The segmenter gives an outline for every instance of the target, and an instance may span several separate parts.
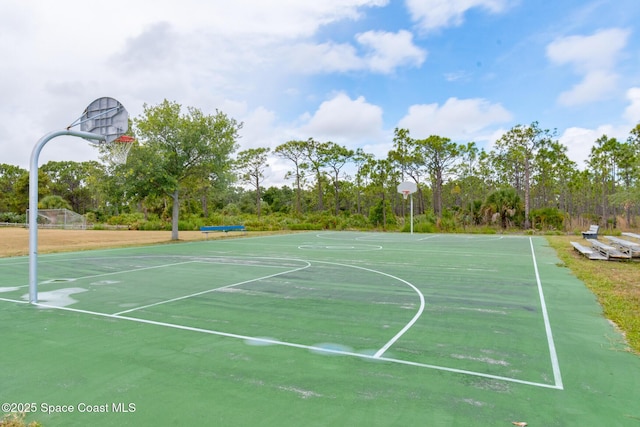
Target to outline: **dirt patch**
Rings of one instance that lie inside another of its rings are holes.
[[[38,231],[38,253],[46,253],[129,246],[164,243],[171,243],[171,231],[101,230],[71,230],[43,229]],[[29,255],[29,229],[9,227],[0,229],[0,257],[20,256]],[[205,240],[205,235],[199,231],[179,231],[179,241],[186,241]],[[208,239],[215,239],[239,237],[246,236],[241,232],[232,232],[224,233],[208,233]],[[251,235],[255,236],[260,232],[252,232]]]

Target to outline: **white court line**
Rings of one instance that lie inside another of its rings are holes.
[[[220,290],[237,286],[244,284],[266,279],[293,272],[308,268],[311,264],[307,262],[307,265],[302,267],[277,273],[240,282],[216,288],[209,289],[207,290],[162,301],[134,308],[116,313],[112,314],[115,316],[119,316],[123,314],[147,308],[181,300],[205,294]]]
[[[64,310],[149,324],[222,336],[255,341],[260,341],[271,344],[312,350],[321,352],[346,355],[367,359],[372,359],[407,365],[492,379],[540,387],[563,390],[563,385],[558,361],[543,293],[535,256],[532,239],[529,238],[536,277],[552,364],[555,384],[553,385],[528,381],[464,370],[383,357],[381,355],[403,335],[415,322],[421,314],[424,307],[424,297],[412,284],[389,274],[363,267],[322,261],[313,261],[320,263],[331,264],[360,269],[381,274],[403,282],[418,292],[421,300],[421,308],[411,321],[382,348],[373,355],[369,355],[330,349],[261,338],[252,337],[173,324],[129,317],[119,315],[139,308],[114,314],[100,313],[66,307],[49,306],[44,304],[34,304],[41,307]],[[26,303],[25,301],[20,301],[0,298],[0,300],[11,302]],[[226,286],[227,287],[240,285],[239,283]],[[217,289],[213,289],[205,292],[211,292]],[[150,267],[148,268],[157,268],[162,266]],[[306,266],[292,271],[300,270]],[[190,297],[186,296],[179,299]]]
[[[247,341],[256,341],[268,344],[278,345],[309,350],[316,352],[333,354],[356,357],[363,359],[375,360],[418,367],[496,380],[544,388],[557,389],[562,389],[555,385],[526,381],[513,378],[494,375],[471,371],[426,364],[392,358],[378,357],[371,355],[299,344],[270,339],[223,332],[168,323],[125,316],[102,313],[85,310],[76,309],[68,307],[50,306],[45,304],[35,303],[34,305],[44,308],[61,310],[109,318],[129,321],[182,330],[239,339]]]
[[[28,301],[22,300],[17,300],[4,298],[0,298],[0,301],[10,302],[17,303],[25,304],[29,302]]]
[[[418,321],[425,309],[425,301],[424,296],[413,284],[393,275],[364,267],[324,261],[313,261],[318,263],[334,265],[350,268],[354,268],[386,276],[403,283],[412,288],[418,295],[420,302],[420,306],[412,319],[394,336],[381,348],[375,353],[374,358],[379,358],[397,341]],[[312,265],[308,261],[298,260],[306,263],[306,266],[262,277],[256,278],[233,284],[217,288],[210,289],[192,294],[179,297],[118,312],[112,315],[119,316],[123,314],[163,304],[177,301],[201,295],[219,290],[273,277],[305,269]]]
[[[545,328],[550,355],[554,377],[555,384],[558,389],[563,389],[563,383],[560,370],[558,358],[553,338],[548,314],[538,269],[532,239],[530,236],[529,240],[537,284]]]
[[[380,349],[374,354],[373,358],[381,358],[382,354],[383,354],[415,324],[425,310],[425,301],[424,296],[414,285],[407,281],[393,275],[364,267],[325,261],[312,261],[319,263],[334,265],[350,268],[355,268],[386,276],[403,283],[409,286],[417,293],[420,300],[420,306],[417,312],[411,320],[390,340]]]
[[[68,281],[73,281],[89,279],[107,276],[141,271],[159,268],[162,268],[185,264],[194,263],[198,261],[193,261],[188,261],[176,263],[159,265],[158,266],[144,267],[134,269],[117,271],[113,272],[105,273],[94,275],[84,276],[76,278],[70,279],[72,280],[64,279]],[[16,287],[20,288],[29,287],[28,283],[27,285],[21,285]],[[40,284],[45,283],[41,282]]]
[[[425,299],[423,294],[412,284],[402,279],[396,278],[406,284],[415,290],[419,297],[420,301],[420,306],[417,312],[411,320],[390,340],[380,349],[374,354],[374,358],[379,358],[399,339],[415,324],[420,317],[424,311],[425,307]],[[394,276],[389,275],[390,277]]]

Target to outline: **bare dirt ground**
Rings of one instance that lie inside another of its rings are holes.
[[[38,253],[45,253],[82,250],[164,243],[171,243],[171,231],[100,230],[75,230],[41,229],[38,233]],[[6,227],[8,228],[0,228],[0,257],[21,256],[29,254],[29,230],[25,228]],[[185,241],[204,240],[207,236],[199,231],[179,231],[179,241]],[[238,232],[224,233],[208,233],[208,239],[214,239],[240,237],[245,234]],[[251,235],[258,235],[252,231]]]

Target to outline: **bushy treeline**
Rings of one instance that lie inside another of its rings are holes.
[[[408,230],[409,204],[396,190],[399,182],[414,182],[418,190],[413,195],[414,231],[420,232],[516,229],[570,231],[595,222],[606,228],[635,227],[640,202],[640,124],[631,130],[626,142],[603,136],[595,141],[585,168],[580,168],[567,157],[567,148],[558,142],[554,132],[539,127],[538,123],[515,126],[503,135],[489,152],[472,142],[459,143],[435,134],[423,139],[413,138],[407,129],[395,129],[393,147],[385,158],[379,159],[361,149],[352,150],[330,141],[321,142],[314,139],[285,141],[274,149],[254,148],[238,152],[238,132],[242,125],[220,112],[210,116],[190,107],[185,115],[178,104],[165,101],[157,106],[146,106],[142,116],[133,120],[131,134],[136,138],[126,164],[110,163],[108,149],[101,151],[103,162],[48,162],[39,168],[39,206],[50,208],[62,207],[87,215],[87,223],[142,229],[194,230],[203,225],[242,224],[253,230],[304,229],[355,229]],[[0,163],[0,222],[20,222],[28,206],[28,172],[15,166]],[[277,158],[290,167],[281,173],[289,185],[265,187],[264,183],[270,162]]]

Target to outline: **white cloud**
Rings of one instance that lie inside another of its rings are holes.
[[[462,24],[464,13],[472,8],[481,8],[493,13],[499,13],[506,9],[510,0],[406,0],[406,5],[408,8],[413,21],[417,22],[420,27],[427,31],[452,26],[458,26]]]
[[[308,122],[297,130],[302,135],[308,135],[302,139],[312,137],[319,139],[327,139],[340,144],[344,144],[349,148],[354,148],[364,141],[378,140],[381,136],[383,123],[382,116],[382,109],[378,106],[366,102],[363,97],[359,97],[355,100],[343,93],[339,93],[331,99],[322,103],[314,114],[308,118]]]
[[[449,98],[443,105],[433,104],[414,105],[410,107],[407,115],[399,121],[398,126],[410,130],[412,137],[417,138],[425,138],[431,135],[441,135],[456,140],[471,140],[479,133],[496,124],[511,121],[512,114],[499,104],[495,104],[483,99],[465,99]]]
[[[625,141],[629,136],[630,132],[640,121],[640,88],[634,87],[627,90],[627,98],[630,103],[624,112],[623,117],[628,122],[618,125],[604,124],[592,129],[579,127],[570,127],[566,129],[558,139],[561,144],[565,145],[568,149],[567,154],[570,159],[577,163],[578,167],[583,169],[596,140],[605,135],[611,138],[615,138],[621,141]]]
[[[328,0],[317,2],[239,0],[232,2],[215,2],[158,0],[152,5],[122,0],[112,0],[107,8],[100,8],[99,17],[81,0],[68,0],[63,7],[47,0],[20,1],[10,0],[3,3],[0,21],[4,34],[0,39],[0,92],[3,96],[0,112],[0,150],[3,154],[0,161],[27,167],[32,146],[44,133],[62,128],[78,117],[90,102],[102,96],[112,96],[125,104],[132,118],[141,115],[143,104],[153,105],[167,99],[211,113],[217,108],[246,123],[241,144],[255,144],[259,136],[282,130],[271,127],[260,132],[256,127],[269,121],[259,105],[276,105],[283,96],[293,96],[283,88],[302,90],[300,96],[307,95],[295,79],[301,74],[299,69],[287,68],[287,58],[278,55],[301,43],[321,53],[308,61],[321,58],[329,71],[368,70],[367,59],[356,50],[362,47],[356,43],[340,45],[313,41],[320,29],[333,23],[359,20],[368,9],[385,6],[389,0]],[[68,150],[64,142],[57,140],[42,151],[41,164],[52,158],[81,161],[98,159],[95,151],[71,137]],[[395,60],[402,64],[415,63],[402,57],[389,59],[385,64],[391,69]],[[403,37],[398,37],[398,45],[410,52],[409,46],[402,45]],[[378,58],[378,47],[371,48]]]
[[[559,142],[567,147],[567,155],[569,159],[575,162],[580,169],[584,169],[586,165],[586,161],[596,140],[605,135],[611,138],[616,138],[621,141],[626,140],[629,129],[625,126],[615,127],[611,125],[602,125],[594,129],[589,129],[577,127],[571,127],[566,129],[558,139]]]
[[[558,38],[549,44],[546,51],[548,59],[553,63],[560,65],[570,65],[578,74],[584,77],[571,89],[560,94],[558,100],[561,105],[570,106],[588,103],[610,96],[616,87],[618,76],[615,70],[620,53],[626,45],[629,34],[628,30],[615,28],[599,31],[589,36],[571,36]]]
[[[359,54],[358,49],[353,44],[327,42],[319,44],[315,44],[307,42],[296,44],[292,46],[283,45],[278,49],[280,54],[288,59],[283,63],[288,69],[308,73],[324,73],[358,71],[369,71],[384,74],[392,73],[395,69],[401,66],[419,66],[426,60],[427,52],[414,44],[412,33],[402,30],[396,33],[377,31],[370,31],[356,35],[356,42],[365,50],[365,54]]]
[[[618,79],[618,76],[612,72],[604,70],[595,70],[587,73],[581,81],[573,86],[571,90],[562,92],[558,97],[558,102],[562,105],[566,106],[583,105],[601,99],[610,95],[615,90]]]
[[[376,72],[385,73],[391,72],[400,65],[409,65],[420,66],[426,59],[427,53],[413,44],[413,35],[407,31],[402,30],[397,33],[393,33],[377,31],[369,31],[356,36],[357,41],[362,45],[367,47],[372,51],[367,56],[366,62],[371,70]]]
[[[627,92],[627,98],[630,102],[630,104],[625,110],[624,114],[624,118],[630,122],[634,126],[640,122],[640,88],[636,87],[630,88]]]
[[[331,42],[316,44],[305,42],[307,43],[299,43],[292,46],[282,46],[278,49],[279,56],[285,58],[282,65],[289,70],[296,70],[302,73],[327,73],[360,70],[365,68],[365,63],[362,58],[358,57],[357,52],[354,46],[349,44],[340,44]]]

